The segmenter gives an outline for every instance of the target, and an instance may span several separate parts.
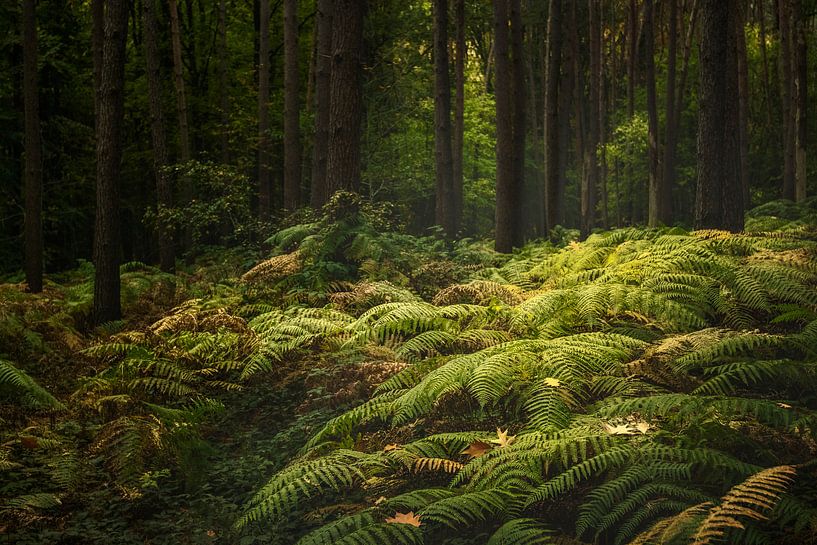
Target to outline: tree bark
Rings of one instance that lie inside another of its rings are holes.
[[[93,257],[95,268],[94,297],[94,321],[98,324],[119,319],[121,315],[120,290],[120,265],[119,186],[122,152],[122,127],[124,111],[124,75],[128,11],[126,2],[112,2],[105,5],[103,20],[104,26],[101,32],[103,40],[101,65],[99,69],[99,85],[96,90],[98,109],[96,121],[96,213]]]
[[[525,186],[526,140],[526,96],[524,50],[524,29],[522,15],[521,0],[510,0],[510,15],[513,93],[513,168],[514,196],[516,216],[512,236],[513,246],[522,246],[524,242],[525,217],[523,212],[522,199]]]
[[[496,199],[495,222],[495,247],[497,252],[510,253],[513,248],[518,214],[516,195],[516,182],[514,178],[514,146],[513,71],[510,55],[510,31],[509,26],[510,0],[493,0],[495,87],[496,117]]]
[[[807,89],[808,75],[807,71],[808,67],[807,47],[805,22],[801,0],[791,0],[792,20],[792,43],[793,55],[792,70],[794,78],[793,92],[794,112],[794,131],[795,135],[794,148],[794,173],[795,177],[794,186],[794,195],[797,202],[803,201],[806,197],[806,165],[807,125],[807,111],[808,93]]]
[[[25,273],[28,291],[38,293],[42,291],[43,271],[42,187],[43,177],[39,106],[38,73],[38,44],[35,0],[23,0],[22,7],[23,86],[25,130],[24,173],[25,207],[24,232],[24,251]]]
[[[595,225],[596,194],[598,187],[598,166],[597,151],[599,140],[599,99],[601,82],[599,77],[601,57],[599,0],[588,0],[590,60],[590,92],[587,140],[584,147],[584,161],[586,174],[581,189],[581,213],[582,219],[581,232],[584,237],[588,236]]]
[[[647,100],[648,130],[649,182],[648,226],[655,227],[662,223],[667,223],[663,208],[664,204],[664,188],[659,170],[658,143],[658,121],[655,80],[654,45],[654,5],[653,0],[645,0],[645,18],[644,22],[645,36],[645,71]],[[670,56],[670,63],[674,64],[674,58]]]
[[[462,220],[463,208],[463,181],[464,177],[463,168],[465,92],[465,65],[467,54],[465,18],[465,0],[454,0],[455,20],[455,49],[456,53],[454,70],[455,74],[455,91],[454,120],[452,140],[452,175],[453,181],[452,186],[453,224],[455,231],[459,229]]]
[[[327,173],[326,169],[329,137],[330,103],[330,82],[332,46],[332,0],[317,0],[317,21],[316,25],[317,39],[317,51],[315,81],[315,108],[311,196],[310,205],[316,209],[322,207],[328,199],[326,181]]]
[[[270,217],[272,206],[272,188],[270,171],[269,102],[270,87],[269,46],[270,0],[260,0],[259,7],[259,31],[258,84],[258,189],[258,212],[260,221],[267,221]]]
[[[743,6],[736,15],[735,22],[738,80],[738,132],[739,154],[739,176],[744,208],[749,209],[751,204],[749,164],[749,135],[748,128],[749,106],[749,83],[748,64],[744,26],[745,16]]]
[[[172,229],[162,219],[162,212],[169,209],[173,206],[172,188],[165,170],[168,163],[168,158],[164,122],[162,112],[160,73],[160,60],[158,48],[158,33],[154,0],[143,0],[144,48],[149,110],[151,125],[151,135],[153,151],[153,162],[157,193],[158,215],[157,213],[160,267],[162,271],[170,273],[175,272],[175,253]]]
[[[221,119],[220,133],[221,163],[228,164],[230,160],[229,145],[230,122],[229,117],[229,103],[228,60],[226,16],[227,14],[227,4],[226,0],[219,0],[218,25],[219,47],[219,62],[218,66]]]
[[[783,167],[782,196],[787,199],[795,200],[795,146],[796,130],[792,105],[793,95],[793,86],[792,54],[793,48],[791,26],[791,0],[778,0],[778,13],[780,40],[779,58],[781,103],[783,120]]]
[[[545,105],[545,236],[559,223],[561,203],[560,198],[560,127],[560,106],[559,89],[560,85],[562,34],[561,0],[550,0],[549,7],[547,29],[546,76]]]
[[[448,49],[448,0],[433,0],[434,22],[434,78],[435,98],[434,120],[435,132],[435,224],[442,226],[448,237],[453,237],[456,232],[453,203],[453,180],[450,83]]]
[[[360,144],[363,109],[362,92],[362,66],[363,28],[365,4],[362,0],[336,0],[333,4],[332,63],[330,79],[330,111],[329,140],[327,160],[327,190],[329,195],[341,189],[359,191],[361,174],[360,159]]]
[[[300,203],[301,167],[300,117],[299,104],[298,24],[297,17],[297,0],[284,0],[284,142],[284,183],[283,192],[284,208],[291,211],[296,209]]]
[[[736,34],[733,19],[736,7],[736,0],[702,0],[699,75],[700,84],[697,151],[698,165],[698,176],[695,212],[695,229],[713,228],[740,231],[743,227],[743,199],[734,197],[740,194],[738,146],[737,141],[737,104],[734,98],[737,94]]]

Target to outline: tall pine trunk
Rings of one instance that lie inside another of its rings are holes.
[[[97,115],[95,124],[96,142],[96,212],[93,257],[95,268],[94,295],[94,320],[97,324],[119,319],[121,315],[119,266],[121,247],[119,218],[119,182],[122,154],[122,127],[124,111],[124,75],[128,11],[126,2],[110,2],[104,7],[103,28],[97,31],[102,37],[102,48],[101,63],[96,71],[99,75],[99,84],[96,90]]]
[[[333,3],[332,44],[332,64],[330,78],[330,114],[327,168],[327,190],[329,195],[340,189],[359,191],[361,172],[360,160],[361,156],[360,145],[363,109],[362,90],[362,63],[363,29],[365,3],[361,0],[337,0]]]
[[[545,134],[545,235],[549,234],[554,227],[559,223],[561,206],[560,177],[560,146],[564,144],[560,143],[560,100],[559,93],[560,83],[562,38],[561,34],[562,22],[561,11],[563,3],[559,0],[550,0],[547,27],[547,38],[544,130]]]
[[[598,189],[599,172],[597,154],[599,139],[599,99],[601,82],[599,76],[601,72],[601,56],[599,0],[588,0],[590,61],[589,108],[587,138],[584,147],[585,175],[581,189],[581,232],[584,237],[588,236],[595,225],[596,193]]]
[[[793,48],[791,26],[791,0],[778,0],[778,14],[780,41],[779,59],[781,104],[783,121],[783,170],[782,193],[783,198],[795,200],[795,145],[796,131],[792,101],[794,97],[793,86],[792,54]]]
[[[270,169],[270,150],[269,97],[270,91],[269,42],[270,0],[260,0],[259,6],[258,57],[258,148],[257,152],[258,204],[258,214],[261,221],[269,220],[272,208],[272,189]]]
[[[154,174],[156,181],[158,212],[158,235],[160,266],[162,271],[170,273],[175,272],[175,253],[172,229],[163,219],[162,212],[170,209],[173,205],[173,194],[171,184],[165,171],[168,161],[166,138],[162,109],[160,74],[160,58],[158,48],[158,33],[154,0],[143,0],[143,19],[145,64],[148,88],[148,101],[151,126],[151,136],[153,151]]]
[[[645,30],[645,71],[647,102],[648,126],[648,170],[649,178],[648,225],[653,228],[666,221],[663,212],[664,190],[659,169],[658,144],[658,121],[655,78],[654,45],[654,5],[653,0],[645,0],[644,26]]]
[[[23,0],[22,10],[23,84],[24,116],[25,121],[24,150],[24,185],[25,199],[24,240],[24,260],[26,281],[29,292],[38,293],[42,291],[43,271],[42,187],[43,177],[39,108],[38,71],[38,45],[35,0]]]
[[[514,179],[513,106],[513,89],[512,66],[510,56],[510,34],[509,30],[510,0],[493,0],[495,86],[496,120],[496,199],[495,222],[495,247],[498,252],[509,253],[513,247],[518,212],[516,198],[516,184]]]
[[[301,170],[301,153],[299,97],[298,29],[297,12],[297,0],[284,0],[284,176],[283,199],[285,210],[296,210],[300,202]]]
[[[463,177],[464,121],[465,99],[465,66],[467,54],[465,19],[465,0],[454,0],[455,22],[455,48],[456,54],[454,71],[455,75],[455,91],[454,120],[452,140],[452,186],[453,224],[455,231],[459,229],[462,220],[463,208]]]
[[[434,75],[435,103],[434,114],[435,140],[434,144],[435,150],[435,224],[442,226],[447,236],[452,237],[457,233],[454,218],[452,146],[451,131],[451,107],[448,44],[448,0],[433,0],[434,22]]]
[[[677,145],[678,122],[676,116],[676,104],[675,106],[678,24],[678,0],[670,0],[669,13],[668,42],[667,51],[668,58],[667,65],[667,74],[665,100],[665,140],[663,160],[662,183],[662,191],[658,221],[666,225],[672,222],[672,208],[673,204],[672,195],[675,184],[676,172],[675,160]]]
[[[319,208],[325,204],[328,198],[327,191],[327,160],[329,136],[330,106],[330,79],[332,60],[332,0],[317,0],[317,21],[316,25],[317,39],[317,48],[315,66],[315,92],[314,96],[315,106],[312,171],[310,203],[313,208]]]
[[[806,32],[806,23],[801,0],[791,0],[792,19],[792,69],[794,81],[793,89],[794,117],[793,123],[795,136],[794,141],[794,192],[795,200],[799,202],[806,198],[806,165],[807,125],[807,112],[808,92],[807,88],[808,76],[808,66]]]
[[[227,31],[226,19],[227,13],[227,0],[219,0],[218,25],[219,46],[218,61],[219,91],[221,121],[220,132],[221,163],[228,164],[230,159],[229,146],[229,133],[230,129],[229,112],[229,99]]]

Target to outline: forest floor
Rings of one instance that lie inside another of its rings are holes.
[[[91,327],[92,269],[89,265],[49,278],[43,294],[26,294],[19,283],[0,284],[0,540],[17,544],[199,544],[415,542],[438,543],[545,543],[546,536],[623,544],[692,507],[691,524],[703,524],[736,485],[764,471],[774,472],[769,505],[748,504],[745,521],[760,543],[806,543],[817,530],[817,201],[798,205],[778,201],[749,213],[746,234],[637,229],[601,232],[580,243],[573,231],[561,231],[559,242],[533,242],[509,257],[492,252],[489,241],[445,242],[433,237],[413,237],[394,230],[387,213],[355,202],[335,202],[321,219],[284,228],[269,240],[273,257],[257,260],[258,249],[211,249],[173,277],[137,262],[122,266],[124,321]],[[625,479],[643,469],[664,489],[652,492]],[[407,524],[389,522],[410,509],[421,516]],[[658,505],[664,510],[645,515],[641,507]]]

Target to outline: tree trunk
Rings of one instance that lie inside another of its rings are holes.
[[[270,0],[260,0],[259,7],[259,38],[258,77],[258,189],[258,205],[259,219],[266,222],[270,217],[272,206],[272,188],[270,171],[269,102],[270,87],[269,46]]]
[[[283,194],[284,208],[291,211],[296,209],[300,203],[301,165],[300,119],[299,102],[298,26],[297,15],[297,0],[284,0],[284,142],[284,181]]]
[[[793,56],[792,70],[794,77],[794,131],[795,135],[794,148],[795,179],[794,186],[795,201],[800,202],[806,198],[806,176],[807,110],[808,93],[807,89],[808,75],[807,71],[808,67],[807,46],[804,15],[801,0],[791,0],[792,20],[792,41],[791,45]]]
[[[581,189],[581,209],[582,221],[581,230],[583,237],[588,236],[595,225],[596,194],[598,187],[598,168],[597,151],[599,140],[599,99],[601,82],[599,78],[601,57],[599,0],[588,0],[590,60],[590,92],[587,140],[584,147],[584,159],[586,174]]]
[[[739,166],[737,139],[737,105],[734,99],[737,93],[736,33],[733,20],[736,6],[735,0],[702,0],[699,72],[700,87],[699,94],[698,139],[697,143],[698,175],[695,214],[695,229],[726,229],[739,232],[743,226],[743,199],[734,197],[740,195]]]
[[[24,232],[24,248],[25,272],[28,291],[38,293],[42,291],[43,275],[43,235],[41,215],[42,211],[42,182],[43,176],[39,108],[38,73],[38,47],[36,13],[36,0],[23,0],[22,9],[23,85],[25,131],[24,172],[25,207]]]
[[[547,32],[545,107],[545,222],[545,236],[559,223],[561,203],[560,198],[560,145],[560,100],[559,95],[561,63],[561,45],[562,41],[561,30],[562,24],[560,0],[550,0],[549,5]]]
[[[317,51],[315,81],[315,106],[313,156],[310,205],[316,209],[322,207],[328,199],[326,182],[327,176],[327,159],[329,136],[330,106],[330,77],[332,61],[332,0],[317,0],[317,21],[316,25],[317,39]]]
[[[509,16],[510,8],[510,0],[493,0],[494,47],[496,120],[496,199],[495,222],[495,247],[498,252],[510,253],[514,245],[514,234],[518,211],[516,205],[513,157],[514,153],[513,128],[513,89],[512,68],[510,56]]]
[[[791,38],[791,0],[778,0],[778,14],[780,38],[780,46],[779,57],[781,102],[783,121],[783,171],[782,194],[783,198],[795,200],[795,142],[796,134],[795,129],[794,114],[792,106],[793,94],[792,54],[793,46]]]
[[[664,193],[665,189],[662,182],[659,170],[658,143],[658,122],[655,77],[654,48],[654,5],[653,0],[645,0],[645,18],[644,22],[645,34],[645,72],[647,101],[648,131],[649,183],[648,226],[654,227],[667,222],[663,213]],[[674,64],[674,59],[670,56],[670,63]]]
[[[186,95],[182,59],[180,29],[177,4],[176,0],[169,0],[169,7],[171,30],[172,57],[177,101],[177,111],[179,130],[179,161],[184,164],[191,160],[191,156]],[[188,176],[183,176],[181,180],[181,204],[186,205],[192,201],[192,179]],[[192,228],[188,226],[184,228],[183,239],[183,247],[189,251],[192,246]],[[192,255],[188,254],[187,259],[191,261]]]
[[[526,140],[526,96],[524,50],[524,29],[522,17],[521,0],[510,0],[510,15],[513,91],[513,170],[514,198],[516,214],[512,236],[513,246],[522,246],[524,242],[524,232],[525,220],[523,212],[522,199],[525,186]]]
[[[434,116],[435,136],[435,197],[435,224],[442,226],[448,237],[453,237],[457,231],[454,224],[452,152],[451,145],[451,108],[448,45],[448,0],[433,0],[434,22],[434,64],[435,112]]]
[[[749,209],[751,204],[749,168],[749,137],[748,128],[749,106],[749,85],[748,64],[744,26],[745,16],[742,6],[735,19],[738,80],[738,133],[739,155],[739,176],[744,208]]]
[[[158,33],[154,0],[143,0],[143,18],[146,76],[148,87],[148,99],[151,127],[154,173],[156,180],[158,212],[157,217],[160,266],[162,271],[170,273],[175,272],[175,253],[172,229],[162,220],[164,211],[173,207],[172,188],[164,169],[168,165],[166,138],[162,110],[160,75],[160,60],[158,48]]]
[[[94,321],[98,324],[119,319],[121,315],[119,267],[120,263],[119,186],[122,152],[122,129],[124,105],[124,75],[128,13],[126,2],[112,2],[105,6],[101,33],[103,37],[102,57],[99,69],[99,85],[96,91],[98,109],[96,121],[96,213],[93,257],[95,268],[94,297]]]
[[[219,63],[218,68],[221,123],[220,132],[221,162],[228,165],[230,159],[229,148],[229,133],[230,129],[229,112],[229,98],[227,32],[226,22],[227,8],[227,0],[219,0],[218,24],[219,46]]]
[[[362,92],[362,65],[363,29],[365,2],[358,0],[336,0],[333,4],[332,63],[330,79],[330,111],[329,140],[327,166],[327,181],[328,195],[342,189],[359,191],[361,171],[360,164],[360,144],[363,109]]]
[[[467,54],[465,19],[465,0],[454,0],[455,18],[455,48],[456,54],[454,72],[455,70],[455,91],[454,120],[452,140],[452,175],[453,181],[452,186],[453,224],[455,231],[459,229],[462,220],[463,208],[463,177],[464,122],[465,74],[465,65]]]

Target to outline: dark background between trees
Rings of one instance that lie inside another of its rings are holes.
[[[814,32],[817,3],[812,0],[592,0],[576,2],[517,0],[392,1],[198,0],[83,2],[25,0],[1,4],[0,25],[8,30],[0,46],[0,193],[0,272],[13,275],[23,268],[31,291],[40,290],[42,271],[58,271],[93,258],[97,273],[95,314],[102,321],[118,317],[118,265],[133,260],[157,263],[171,271],[177,257],[191,256],[204,245],[257,241],[274,224],[303,206],[320,207],[336,189],[352,189],[373,200],[397,202],[413,233],[438,224],[449,237],[494,235],[497,249],[506,252],[532,238],[545,237],[557,224],[589,233],[593,228],[639,224],[741,229],[744,209],[779,197],[800,200],[814,192],[815,144],[807,129],[816,125]]]

